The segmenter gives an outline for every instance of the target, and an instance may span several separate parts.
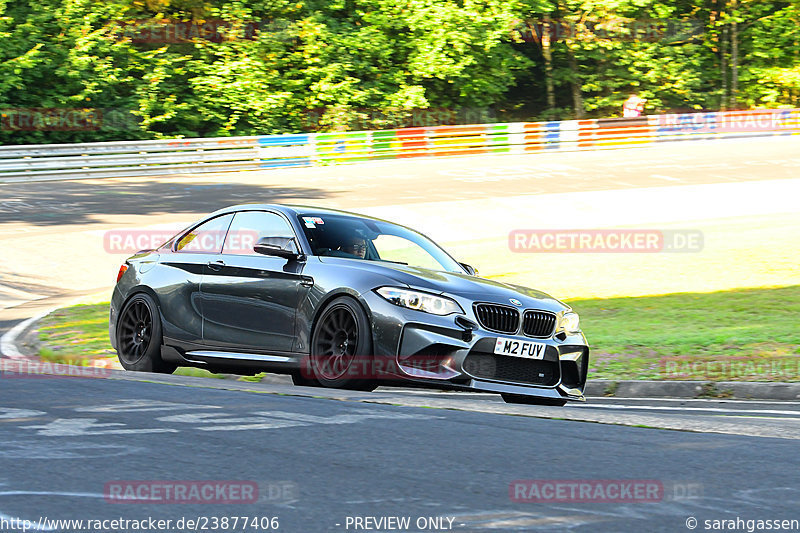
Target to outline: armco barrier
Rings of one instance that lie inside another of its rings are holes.
[[[169,140],[38,145],[0,146],[0,182],[31,181],[214,172],[350,163],[362,161],[429,156],[453,156],[512,153],[517,154],[556,150],[590,150],[645,145],[659,142],[737,137],[800,134],[800,109],[778,109],[723,112],[655,115],[642,117],[577,120],[553,122],[491,124],[401,128],[393,130]]]

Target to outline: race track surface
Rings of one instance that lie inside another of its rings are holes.
[[[35,522],[37,531],[72,531],[37,522],[44,515],[49,519],[279,517],[278,532],[357,531],[354,518],[409,517],[414,525],[409,530],[500,531],[687,531],[687,521],[733,519],[798,519],[797,440],[800,436],[800,407],[797,402],[676,401],[590,398],[588,403],[559,408],[506,405],[496,395],[381,388],[372,394],[295,388],[276,380],[263,384],[114,372],[108,380],[0,375],[0,521],[19,518]],[[180,227],[208,212],[234,203],[277,202],[321,205],[383,216],[422,230],[489,277],[539,287],[559,298],[650,294],[800,283],[796,260],[800,255],[800,138],[775,138],[675,144],[646,148],[590,152],[395,161],[361,165],[227,174],[0,185],[0,335],[37,313],[94,293],[107,300],[123,255],[102,249],[106,230]],[[515,254],[507,249],[508,232],[516,228],[611,228],[696,229],[705,235],[704,250],[691,254],[549,254]],[[200,504],[109,503],[103,496],[109,482],[134,480],[227,480],[256,483],[260,501],[241,504]],[[534,502],[512,500],[517,479],[546,483],[657,483],[661,491],[650,501],[581,501],[573,497]],[[444,519],[416,529],[420,516]],[[374,530],[393,531],[385,522]]]

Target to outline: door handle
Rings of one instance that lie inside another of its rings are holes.
[[[225,265],[224,261],[220,260],[216,260],[218,261],[209,261],[207,264],[209,268],[213,271],[220,271]]]

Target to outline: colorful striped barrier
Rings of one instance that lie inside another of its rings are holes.
[[[401,128],[392,130],[277,135],[223,138],[42,145],[0,146],[0,182],[158,175],[231,171],[338,164],[401,158],[459,156],[487,154],[521,154],[545,151],[569,151],[607,149],[640,146],[663,142],[777,135],[795,135],[800,133],[800,109],[760,109],[758,110],[654,115],[634,118],[618,118]]]

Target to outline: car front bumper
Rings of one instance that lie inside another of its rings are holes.
[[[398,307],[373,294],[368,303],[373,312],[374,337],[381,340],[384,356],[393,359],[387,367],[395,369],[394,375],[405,380],[452,385],[457,388],[515,394],[547,398],[583,401],[588,368],[589,348],[583,333],[556,337],[536,338],[518,334],[497,333],[484,329],[469,308],[463,315],[439,316]],[[542,360],[493,354],[497,337],[546,344],[545,354]]]

